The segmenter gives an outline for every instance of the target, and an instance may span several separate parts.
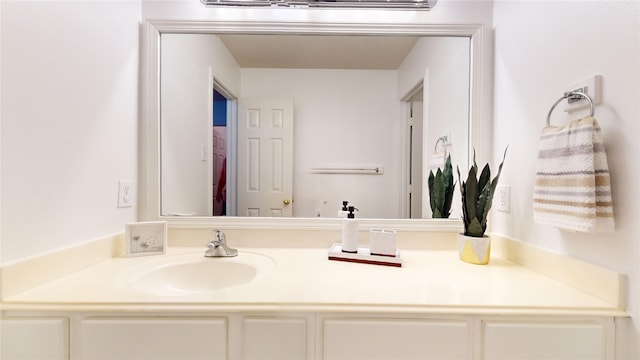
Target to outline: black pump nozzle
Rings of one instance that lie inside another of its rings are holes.
[[[358,211],[358,209],[353,206],[349,206],[348,208],[349,214],[348,212],[347,218],[348,218],[352,219],[356,217],[355,216],[354,211]]]

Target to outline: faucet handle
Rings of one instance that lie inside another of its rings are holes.
[[[214,241],[219,244],[226,244],[226,237],[224,233],[220,230],[215,229],[213,230],[215,233],[215,237]]]

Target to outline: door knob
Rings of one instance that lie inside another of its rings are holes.
[[[284,199],[286,200],[283,200],[283,204],[286,206],[290,204],[292,202],[288,199]]]

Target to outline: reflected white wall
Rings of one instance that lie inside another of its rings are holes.
[[[400,165],[398,160],[402,151],[401,132],[402,123],[400,105],[396,90],[396,70],[327,70],[299,69],[242,69],[242,98],[281,98],[294,99],[294,216],[316,217],[319,210],[321,217],[336,217],[343,200],[348,200],[360,210],[357,216],[371,218],[399,218],[400,195]],[[384,167],[384,175],[310,174],[311,168],[327,166],[366,166],[375,165]]]
[[[231,92],[237,95],[240,91],[240,68],[217,36],[202,34],[163,34],[161,40],[161,160],[161,199],[162,215],[204,215],[211,214],[212,180],[210,158],[203,161],[202,155],[203,147],[208,154],[212,135],[212,89],[214,77]]]
[[[423,180],[423,212],[423,217],[431,217],[431,210],[428,204],[428,188],[425,184],[429,173],[429,167],[438,139],[446,134],[450,140],[446,150],[451,157],[454,174],[458,165],[461,170],[461,174],[465,174],[468,167],[469,141],[469,99],[470,77],[470,39],[463,37],[423,37],[417,44],[401,65],[398,72],[398,92],[404,97],[418,82],[423,81],[423,121],[425,125],[423,137]],[[461,217],[459,188],[457,187],[454,195],[451,218]],[[453,179],[458,182],[456,174]]]

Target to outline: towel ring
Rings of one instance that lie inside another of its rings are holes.
[[[442,137],[438,138],[435,144],[434,148],[434,152],[437,152],[438,146],[442,141],[444,148],[444,149],[446,153],[446,148],[448,144],[447,136],[440,136]]]
[[[549,126],[550,124],[550,118],[553,111],[557,105],[565,99],[572,100],[576,100],[583,99],[587,100],[590,106],[590,116],[594,116],[594,104],[591,98],[587,94],[580,91],[570,91],[572,92],[567,92],[553,104],[551,108],[548,113],[547,118],[546,125]]]

